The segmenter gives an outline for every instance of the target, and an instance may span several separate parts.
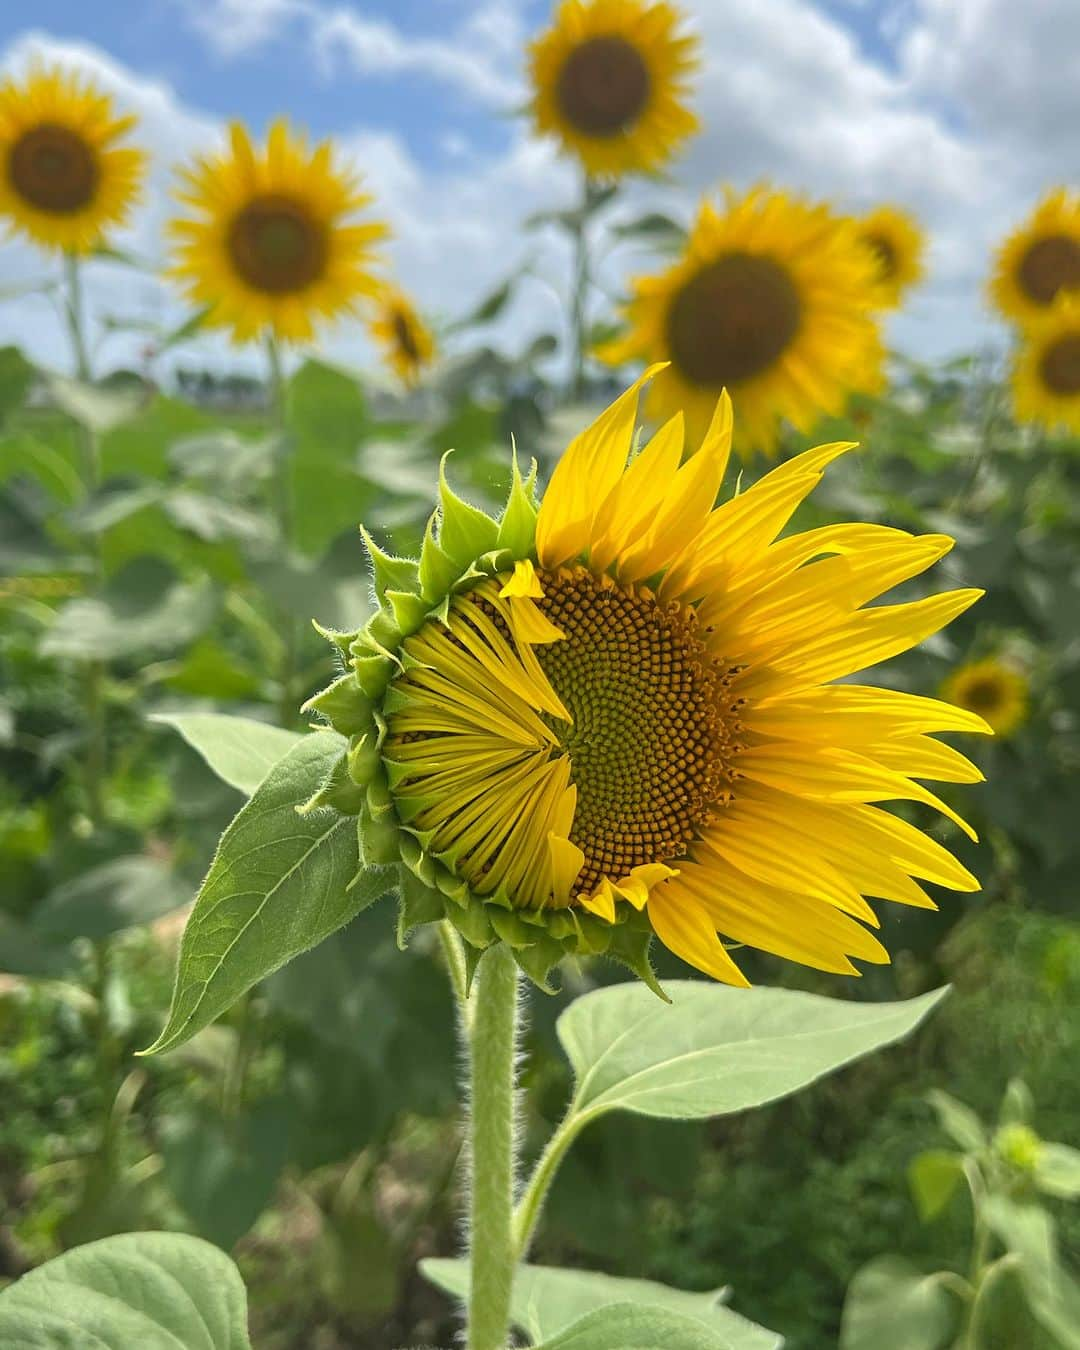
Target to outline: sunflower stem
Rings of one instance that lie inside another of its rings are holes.
[[[511,1292],[516,1261],[513,1244],[513,1202],[516,1132],[516,1045],[520,978],[512,954],[503,943],[495,943],[485,955],[476,976],[472,998],[475,1002],[472,1026],[467,1034],[471,1066],[469,1213],[469,1256],[470,1272],[467,1317],[467,1350],[504,1350],[508,1342]]]
[[[274,457],[274,483],[275,511],[283,548],[287,562],[292,543],[293,519],[291,484],[291,442],[289,434],[285,382],[280,345],[271,331],[265,341],[269,369],[270,413],[275,438]],[[281,632],[283,636],[281,665],[279,672],[279,721],[284,728],[295,726],[297,697],[294,687],[297,656],[297,628],[295,616],[284,609],[280,616]]]
[[[588,1113],[577,1112],[572,1101],[566,1114],[549,1141],[536,1165],[514,1213],[513,1228],[513,1247],[516,1262],[523,1260],[531,1243],[543,1206],[562,1160],[582,1129],[594,1116]]]
[[[592,204],[592,182],[588,174],[584,173],[582,179],[582,199],[580,207],[574,218],[572,229],[574,280],[571,298],[571,317],[572,367],[570,393],[573,400],[581,400],[585,391],[586,318],[586,306],[591,273],[588,243],[588,228]]]

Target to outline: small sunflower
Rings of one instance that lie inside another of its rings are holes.
[[[632,172],[651,172],[670,159],[679,143],[698,129],[697,119],[685,105],[687,76],[698,64],[696,39],[679,32],[681,15],[675,8],[658,0],[562,0],[552,27],[531,45],[532,112],[538,132],[555,136],[580,161],[589,175],[614,178]]]
[[[304,137],[291,133],[284,119],[276,121],[270,130],[265,150],[257,151],[243,126],[233,123],[229,149],[217,156],[201,158],[183,172],[179,199],[196,213],[170,222],[170,231],[177,242],[177,260],[172,270],[195,304],[211,307],[210,322],[230,328],[236,341],[250,340],[266,330],[281,339],[304,341],[312,337],[315,320],[350,313],[357,298],[376,294],[380,284],[372,273],[373,245],[388,234],[386,226],[378,221],[356,221],[354,215],[373,200],[359,189],[355,176],[334,164],[329,142],[309,149]]]
[[[101,243],[107,228],[122,225],[138,198],[146,157],[140,149],[115,144],[137,124],[133,116],[117,116],[111,98],[72,70],[34,67],[22,83],[9,79],[0,86],[0,211],[16,227],[41,246],[86,255]]]
[[[890,800],[919,801],[971,829],[921,781],[977,782],[979,769],[932,733],[989,730],[980,716],[929,698],[840,680],[910,648],[967,609],[982,592],[964,589],[897,604],[871,605],[880,594],[926,570],[952,547],[946,535],[917,536],[875,524],[838,524],[780,538],[795,510],[849,443],[825,445],[794,458],[714,509],[732,441],[732,401],[721,397],[700,450],[684,460],[683,417],[677,413],[635,454],[639,381],[568,446],[540,503],[514,460],[511,492],[498,520],[461,501],[440,474],[440,501],[417,561],[387,556],[366,535],[380,607],[362,630],[330,633],[348,671],[308,704],[349,739],[338,767],[310,804],[357,814],[365,864],[401,866],[401,930],[446,917],[462,932],[473,961],[495,940],[508,943],[522,968],[540,984],[564,953],[609,953],[655,986],[646,951],[653,936],[700,970],[731,984],[746,984],[724,941],[746,943],[822,970],[856,974],[852,960],[888,961],[867,896],[933,909],[919,879],[969,892],[979,884],[939,843],[881,805]]]
[[[1014,410],[1017,421],[1037,423],[1049,428],[1063,427],[1080,436],[1080,296],[1076,300],[1061,298],[1048,312],[1047,316],[1027,329],[1015,354],[1012,381]]]
[[[1059,187],[1046,196],[1025,224],[1012,234],[999,249],[990,286],[990,298],[1006,319],[1025,324],[1043,317],[1060,294],[1080,291],[1080,196]]]
[[[386,361],[406,386],[413,387],[417,382],[421,371],[433,361],[436,349],[433,335],[407,296],[398,287],[386,286],[381,291],[369,324],[370,335],[383,347]]]
[[[941,693],[944,699],[981,717],[998,737],[1007,737],[1027,719],[1029,688],[1027,679],[1019,671],[995,657],[988,657],[962,666],[952,673],[942,686]]]
[[[731,392],[740,428],[737,449],[773,454],[781,418],[806,432],[822,414],[839,412],[849,391],[872,391],[880,386],[883,349],[872,311],[875,284],[874,261],[857,240],[853,226],[828,209],[782,193],[756,189],[740,199],[729,191],[723,213],[705,201],[690,233],[683,258],[662,274],[634,279],[632,297],[625,309],[630,331],[596,353],[613,365],[637,359],[671,362],[653,384],[649,407],[659,416],[685,409],[690,444],[700,441],[722,388]]]
[[[924,234],[912,215],[892,206],[884,205],[856,220],[856,229],[860,240],[872,255],[877,272],[877,282],[882,308],[892,308],[900,304],[906,291],[923,277]]]

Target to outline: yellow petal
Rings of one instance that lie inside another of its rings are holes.
[[[683,960],[724,983],[740,987],[749,987],[749,982],[732,960],[719,938],[705,907],[688,895],[669,893],[669,888],[661,886],[650,895],[648,906],[649,919],[660,941]]]

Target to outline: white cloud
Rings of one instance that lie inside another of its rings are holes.
[[[185,0],[185,7],[190,23],[219,54],[227,58],[250,52],[279,36],[289,21],[306,13],[309,7],[303,0],[211,0],[210,4],[197,0]]]

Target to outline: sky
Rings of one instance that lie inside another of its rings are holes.
[[[260,130],[282,113],[317,137],[331,136],[360,171],[394,233],[390,262],[397,277],[435,320],[452,321],[525,262],[530,274],[489,336],[515,351],[540,332],[559,331],[570,260],[556,231],[522,232],[530,213],[572,205],[578,190],[574,167],[528,127],[524,51],[552,14],[550,0],[96,0],[9,0],[0,10],[0,75],[19,74],[35,56],[83,68],[140,118],[139,139],[154,157],[146,201],[117,242],[154,263],[162,262],[173,166],[217,145],[231,118]],[[750,0],[681,0],[687,23],[701,37],[704,60],[692,98],[704,126],[662,184],[633,183],[613,218],[661,208],[687,223],[703,193],[767,180],[858,211],[888,199],[917,213],[930,234],[929,277],[888,328],[893,347],[928,362],[1004,342],[1004,333],[985,306],[982,289],[993,248],[1051,185],[1080,182],[1080,4],[1075,0]],[[63,369],[69,360],[56,312],[44,298],[2,299],[5,291],[56,266],[27,243],[0,241],[0,345],[16,341],[43,363]],[[186,313],[173,291],[156,279],[98,263],[87,278],[90,312],[170,323]],[[324,331],[319,346],[333,360],[368,366],[374,359],[361,325],[351,321]],[[617,295],[630,274],[653,269],[657,260],[637,244],[609,251],[601,269],[604,287]],[[259,355],[205,337],[181,358],[237,370],[258,368]],[[132,342],[112,336],[97,351],[103,367],[133,359]]]

